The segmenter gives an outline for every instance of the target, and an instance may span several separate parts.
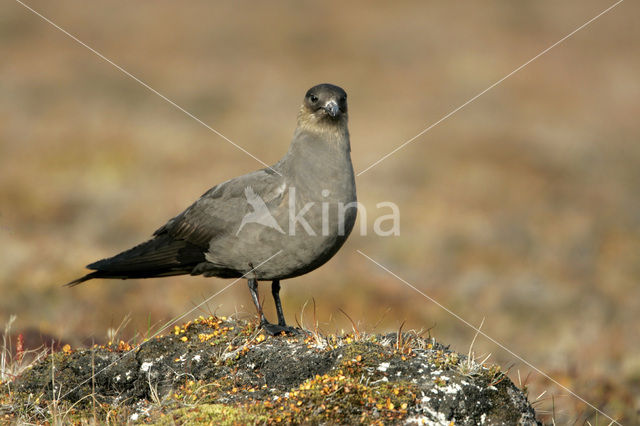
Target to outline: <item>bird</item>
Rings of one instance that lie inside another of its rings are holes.
[[[71,287],[93,279],[131,279],[189,275],[225,278],[245,278],[263,330],[272,335],[297,334],[298,330],[286,324],[280,297],[281,281],[306,274],[325,264],[343,245],[354,227],[357,214],[357,199],[348,125],[347,94],[342,88],[332,84],[324,83],[312,87],[306,93],[297,115],[297,124],[287,152],[279,161],[271,166],[228,180],[213,187],[182,212],[157,229],[150,239],[118,254],[86,265],[91,272],[66,284]],[[262,281],[270,281],[278,322],[271,323],[265,318],[258,294],[258,284]]]

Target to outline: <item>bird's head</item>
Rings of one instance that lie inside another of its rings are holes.
[[[319,126],[328,130],[328,128],[346,126],[348,117],[347,110],[347,93],[341,88],[331,84],[324,83],[315,86],[308,90],[305,96],[299,115],[299,124],[305,127],[314,126]]]

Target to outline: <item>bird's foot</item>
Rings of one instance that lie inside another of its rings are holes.
[[[280,335],[283,333],[287,335],[296,335],[301,334],[301,330],[285,325],[274,324],[267,322],[263,322],[261,325],[262,329],[268,333],[269,335],[274,336]]]

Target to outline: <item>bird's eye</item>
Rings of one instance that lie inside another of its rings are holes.
[[[345,101],[346,103],[346,96],[342,96],[340,99],[340,102],[344,103]]]
[[[315,95],[310,95],[310,97],[309,98],[312,103],[316,103],[318,101],[318,97]]]

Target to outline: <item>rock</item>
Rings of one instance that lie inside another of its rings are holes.
[[[178,422],[197,421],[220,423],[273,422],[316,423],[351,423],[366,422],[473,425],[480,424],[540,424],[526,397],[498,367],[480,365],[430,339],[424,339],[411,332],[402,334],[327,336],[310,332],[295,336],[267,337],[253,324],[217,317],[202,318],[175,328],[174,333],[147,341],[133,349],[124,343],[74,351],[68,350],[53,354],[27,371],[12,384],[16,402],[28,411],[51,406],[50,401],[74,407],[76,416],[81,417],[91,411],[92,404],[118,411],[128,421]]]

